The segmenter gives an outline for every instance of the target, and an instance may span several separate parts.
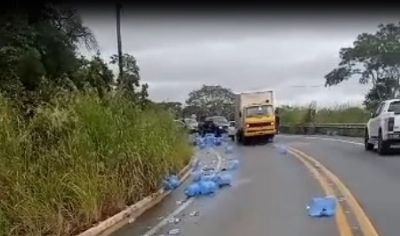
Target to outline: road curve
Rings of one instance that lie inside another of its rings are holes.
[[[316,159],[338,176],[348,187],[361,205],[378,232],[382,236],[398,236],[399,234],[400,196],[400,156],[395,154],[383,157],[378,155],[377,153],[365,151],[362,143],[362,139],[354,138],[319,136],[310,137],[292,136],[288,136],[280,135],[275,141],[279,143],[284,143],[289,146],[296,148]]]
[[[190,205],[176,216],[181,220],[178,224],[170,223],[161,228],[153,235],[167,235],[170,230],[176,228],[180,230],[180,235],[191,236],[215,235],[222,236],[241,236],[245,235],[260,236],[270,235],[281,236],[293,235],[300,236],[335,236],[339,235],[334,218],[313,219],[307,216],[305,207],[312,197],[324,195],[322,188],[309,170],[298,160],[287,155],[279,154],[272,144],[256,146],[234,146],[234,156],[240,159],[240,168],[231,172],[233,176],[233,187],[222,189],[218,194],[212,197],[202,197],[197,199]],[[135,235],[145,235],[146,231],[136,229],[146,227],[153,227],[147,223],[142,222],[120,232],[115,236]],[[190,216],[193,211],[199,211],[199,216]],[[168,213],[163,213],[164,218]]]

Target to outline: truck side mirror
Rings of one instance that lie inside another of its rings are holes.
[[[242,117],[242,113],[240,111],[239,113],[239,117]]]
[[[375,116],[374,112],[371,112],[370,116],[373,118]]]

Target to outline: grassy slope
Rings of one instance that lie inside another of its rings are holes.
[[[162,177],[167,173],[179,170],[189,161],[192,151],[184,134],[175,127],[172,117],[166,112],[158,110],[138,110],[130,103],[121,98],[110,98],[102,102],[95,96],[88,94],[79,94],[61,99],[57,106],[42,107],[39,114],[28,124],[17,118],[8,102],[4,99],[0,99],[0,178],[0,235],[73,235],[91,226],[92,224],[116,213],[154,191],[160,186]]]

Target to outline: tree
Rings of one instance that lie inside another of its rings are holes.
[[[118,76],[117,83],[119,88],[123,91],[125,95],[130,97],[134,101],[144,101],[148,96],[148,84],[144,84],[140,85],[140,75],[139,73],[140,69],[137,64],[136,58],[128,53],[124,53],[122,57],[123,63],[122,62],[123,72],[123,76]],[[111,64],[119,65],[119,58],[116,54],[111,57]],[[140,87],[140,91],[138,93],[136,89]]]
[[[188,106],[200,108],[208,113],[208,115],[219,115],[224,116],[227,118],[232,119],[233,113],[234,94],[231,90],[218,85],[216,86],[203,85],[199,90],[195,90],[189,93],[189,98],[185,101]]]
[[[391,95],[391,90],[393,86],[395,86],[396,81],[388,79],[378,79],[376,85],[372,87],[368,93],[366,94],[365,99],[363,103],[366,108],[371,111],[374,111],[382,100],[384,100],[392,98]]]
[[[175,115],[175,117],[178,117],[182,115],[182,105],[184,105],[180,102],[161,102],[157,104],[161,107],[161,108],[169,111]]]
[[[342,48],[340,51],[340,58],[341,60],[337,68],[334,69],[325,76],[326,81],[325,86],[331,86],[339,84],[343,81],[353,77],[358,77],[360,83],[365,84],[369,82],[372,82],[374,88],[378,88],[378,83],[382,83],[386,85],[386,80],[390,80],[393,86],[388,89],[387,97],[391,98],[398,97],[400,86],[400,24],[379,24],[377,32],[373,34],[365,33],[360,34],[354,42],[352,47]],[[381,99],[383,95],[381,94],[379,88],[376,91],[376,96]]]

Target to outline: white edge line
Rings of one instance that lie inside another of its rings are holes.
[[[338,139],[328,138],[318,137],[314,137],[299,135],[280,135],[283,137],[294,137],[294,138],[298,137],[308,139],[320,140],[325,141],[330,141],[346,143],[356,145],[362,146],[364,145],[363,143],[350,141]]]
[[[156,233],[163,227],[167,224],[169,220],[177,215],[189,206],[193,202],[195,198],[190,198],[184,203],[177,208],[177,209],[167,216],[161,221],[156,225],[144,234],[144,236],[152,236]],[[221,156],[218,152],[213,149],[211,151],[216,155],[217,159],[217,164],[216,169],[219,170],[221,166],[222,162],[222,160]]]

